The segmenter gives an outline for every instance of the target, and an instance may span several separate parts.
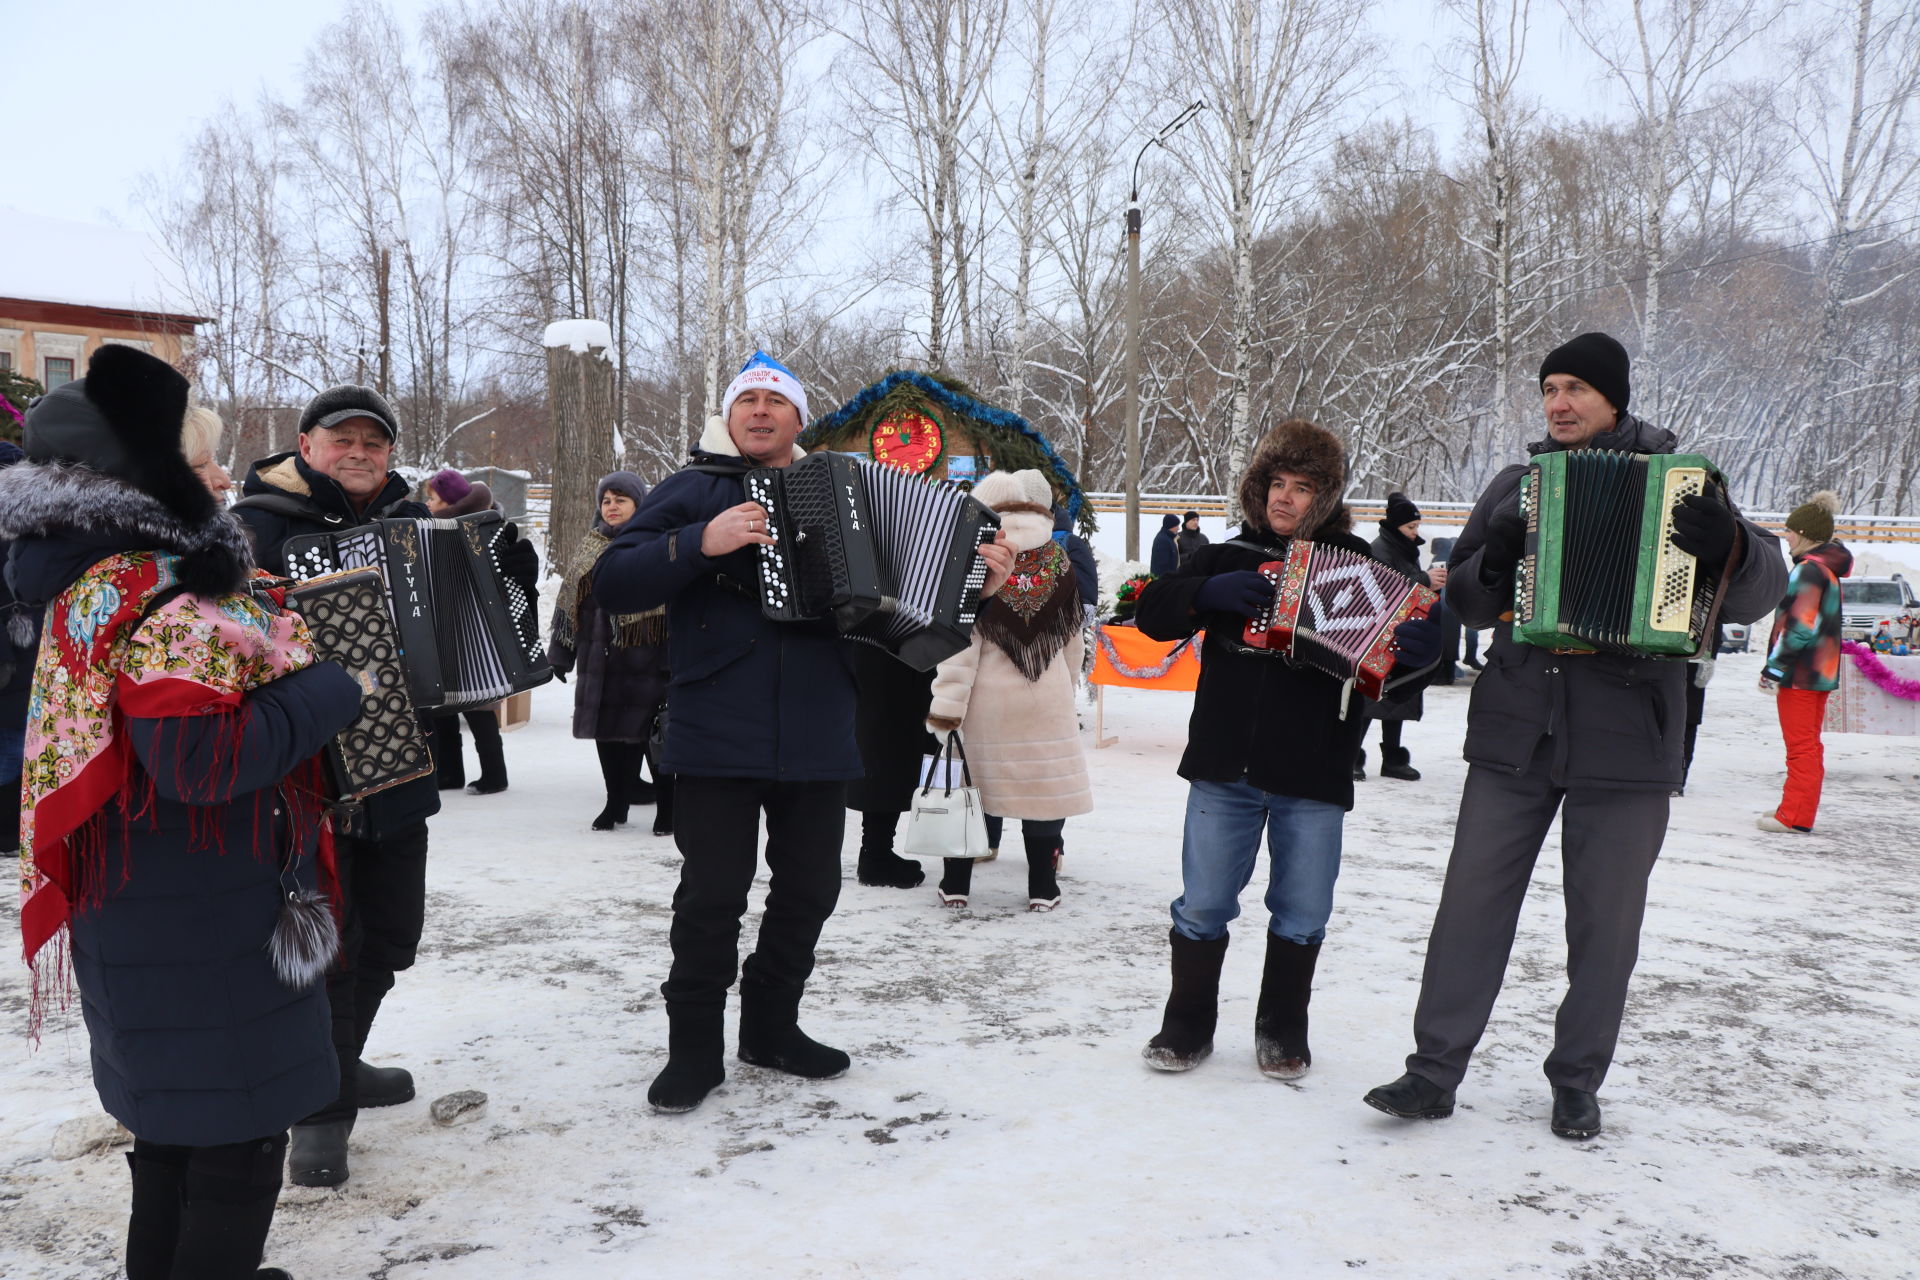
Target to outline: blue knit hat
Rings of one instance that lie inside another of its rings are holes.
[[[732,405],[739,395],[751,388],[766,389],[782,395],[795,405],[803,426],[808,420],[809,414],[806,394],[798,378],[789,369],[762,351],[756,350],[725,390],[719,414],[724,421],[728,417]]]

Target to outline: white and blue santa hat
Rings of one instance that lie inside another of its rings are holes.
[[[796,406],[802,426],[809,420],[807,397],[798,379],[789,369],[762,351],[756,350],[727,387],[722,400],[720,415],[723,422],[729,417],[732,404],[744,391],[757,388],[777,392]]]

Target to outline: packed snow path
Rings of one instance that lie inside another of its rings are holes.
[[[855,1056],[846,1078],[812,1084],[729,1061],[729,1082],[690,1116],[655,1117],[643,1101],[667,1039],[660,997],[676,854],[647,831],[652,810],[612,835],[587,830],[602,800],[592,749],[567,737],[568,686],[539,691],[534,725],[507,738],[512,790],[495,798],[452,795],[433,827],[428,941],[383,1011],[368,1057],[413,1068],[421,1098],[361,1117],[343,1191],[287,1190],[267,1256],[304,1279],[355,1277],[1068,1276],[1507,1277],[1859,1280],[1920,1275],[1920,916],[1920,745],[1909,739],[1829,738],[1827,794],[1815,836],[1761,836],[1752,818],[1773,803],[1782,762],[1770,701],[1754,690],[1757,655],[1721,661],[1690,786],[1658,866],[1621,1052],[1602,1094],[1607,1131],[1586,1144],[1551,1137],[1542,1061],[1563,976],[1557,838],[1549,838],[1495,1020],[1447,1122],[1398,1123],[1361,1105],[1361,1094],[1398,1074],[1460,786],[1466,687],[1430,691],[1426,719],[1406,732],[1422,782],[1366,781],[1346,828],[1346,860],[1313,1008],[1314,1070],[1295,1086],[1261,1078],[1251,1060],[1264,879],[1255,879],[1228,958],[1216,1056],[1184,1077],[1151,1073],[1138,1058],[1166,996],[1166,903],[1175,895],[1184,786],[1175,775],[1188,697],[1123,690],[1106,702],[1118,745],[1092,754],[1098,812],[1069,822],[1061,910],[1028,915],[1018,846],[977,872],[972,910],[940,911],[930,890],[867,889],[851,879],[857,823],[849,827],[846,881],[802,1018],[807,1030]],[[55,1126],[97,1112],[77,1010],[53,1017],[37,1053],[23,1039],[26,973],[0,965],[7,1043],[0,1057],[0,1274],[13,1279],[117,1275],[128,1175],[117,1151],[54,1161]],[[492,1098],[479,1122],[445,1130],[427,1119],[432,1098],[472,1087]]]

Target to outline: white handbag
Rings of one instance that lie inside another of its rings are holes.
[[[967,858],[978,859],[988,855],[985,816],[978,791],[972,784],[958,730],[950,734],[941,754],[934,756],[922,787],[914,793],[902,852],[907,856],[925,859]],[[955,785],[953,765],[956,755],[959,763],[959,783]]]

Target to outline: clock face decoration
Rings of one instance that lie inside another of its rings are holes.
[[[929,470],[940,457],[945,447],[941,425],[929,415],[917,411],[894,414],[880,422],[874,429],[870,440],[872,457],[875,462],[894,467],[910,474],[920,474]]]

